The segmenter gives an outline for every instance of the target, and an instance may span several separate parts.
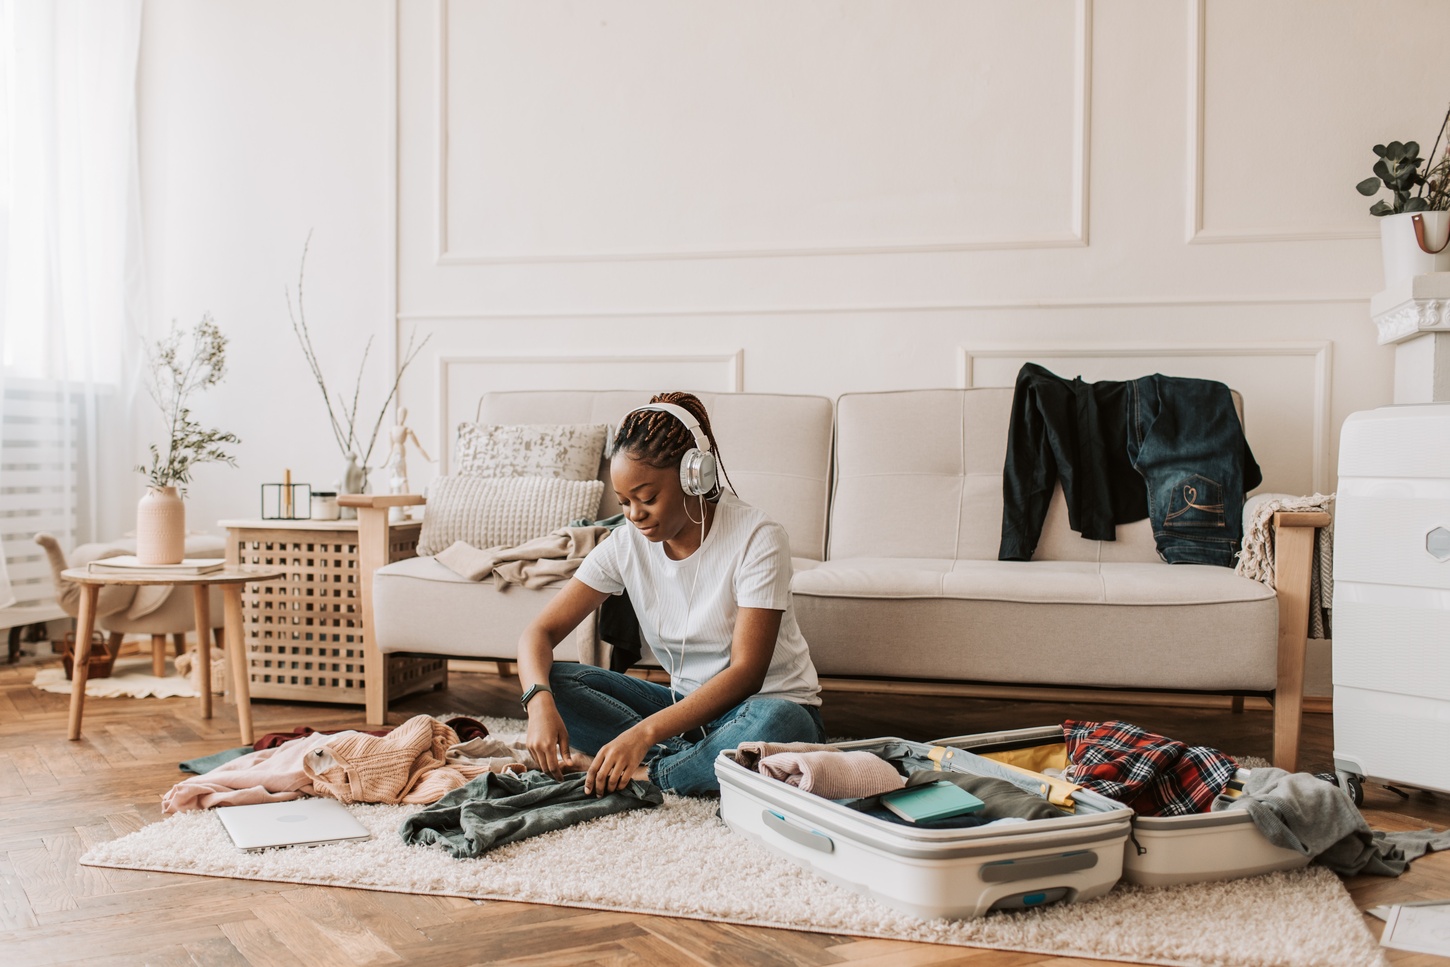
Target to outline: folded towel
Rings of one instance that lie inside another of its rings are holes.
[[[815,752],[779,752],[762,758],[757,767],[760,773],[799,787],[803,791],[833,799],[847,799],[873,796],[902,787],[906,781],[891,763],[867,751],[819,751]]]

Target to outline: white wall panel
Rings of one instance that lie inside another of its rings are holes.
[[[1416,140],[1427,157],[1447,109],[1440,66],[1450,7],[1441,0],[1279,0],[1195,0],[1188,43],[1190,70],[1190,208],[1194,242],[1283,241],[1378,237],[1378,225],[1364,216],[1371,202],[1353,188],[1372,173],[1374,144]]]
[[[960,384],[965,349],[976,382],[1004,380],[1025,355],[1081,373],[1212,375],[1244,391],[1250,436],[1273,489],[1332,487],[1338,428],[1347,414],[1391,400],[1393,351],[1376,345],[1367,300],[1381,285],[1376,224],[1353,185],[1367,175],[1375,141],[1433,137],[1443,111],[1434,38],[1450,34],[1450,2],[1307,0],[924,1],[812,0],[704,5],[652,1],[316,0],[149,0],[143,41],[141,91],[143,190],[155,317],[189,322],[209,308],[233,337],[233,376],[209,395],[199,415],[244,436],[238,468],[203,468],[193,526],[250,511],[259,484],[291,465],[295,478],[331,482],[337,462],[321,403],[288,329],[281,288],[294,280],[302,237],[315,229],[308,273],[309,320],[331,381],[350,384],[368,335],[379,336],[363,391],[381,400],[392,356],[414,330],[433,339],[402,384],[402,398],[430,454],[447,450],[447,425],[486,388],[575,385],[707,386],[818,394]]]
[[[990,0],[929,0],[905,5],[888,0],[749,0],[706,8],[664,0],[615,0],[584,5],[554,0],[522,4],[490,0],[438,0],[436,25],[439,262],[449,263],[909,251],[1082,244],[1090,63],[1086,0],[1052,0],[1035,4],[1032,15]]]

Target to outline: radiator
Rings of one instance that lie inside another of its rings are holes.
[[[85,427],[81,415],[82,394],[66,393],[63,386],[53,381],[10,379],[5,380],[0,410],[0,542],[16,602],[0,611],[0,629],[55,619],[65,616],[56,601],[49,564],[42,550],[32,540],[34,534],[44,530],[54,535],[64,548],[75,546],[81,510],[81,477]]]

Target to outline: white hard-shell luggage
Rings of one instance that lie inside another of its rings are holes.
[[[1124,844],[1123,879],[1133,883],[1154,886],[1233,879],[1270,872],[1302,868],[1308,864],[1309,857],[1297,851],[1276,846],[1263,835],[1246,811],[1234,810],[1168,817],[1133,816],[1131,833]],[[967,750],[986,756],[1037,749],[1055,752],[1063,743],[1063,731],[1059,725],[939,739],[933,744]]]
[[[1348,780],[1374,779],[1450,793],[1450,634],[1450,404],[1394,405],[1349,415],[1342,427],[1334,526],[1333,657],[1334,755],[1336,769]],[[1356,782],[1345,783],[1357,794]]]
[[[1119,803],[1086,791],[1079,793],[1074,815],[960,829],[923,829],[878,819],[741,766],[727,749],[716,759],[715,768],[721,787],[720,817],[735,831],[848,888],[874,896],[891,907],[925,918],[964,918],[985,915],[988,911],[1088,900],[1108,893],[1122,874],[1123,845],[1130,831],[1131,811]],[[836,749],[880,752],[888,746],[905,747],[920,760],[920,768],[939,768],[1006,779],[1022,789],[1042,795],[1038,782],[1001,764],[966,751],[952,750],[949,757],[931,745],[890,738],[838,743]]]

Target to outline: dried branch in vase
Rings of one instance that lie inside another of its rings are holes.
[[[350,401],[345,396],[331,392],[326,383],[321,364],[313,347],[304,309],[304,284],[305,264],[310,238],[310,233],[303,250],[299,272],[295,312],[290,291],[286,291],[289,314],[294,332],[324,400],[335,441],[343,457],[357,460],[363,468],[367,467],[389,406],[396,396],[403,374],[431,337],[431,333],[415,346],[416,332],[411,334],[387,396],[380,408],[364,445],[359,433],[359,412],[362,387],[372,340],[371,336],[365,345]]]

